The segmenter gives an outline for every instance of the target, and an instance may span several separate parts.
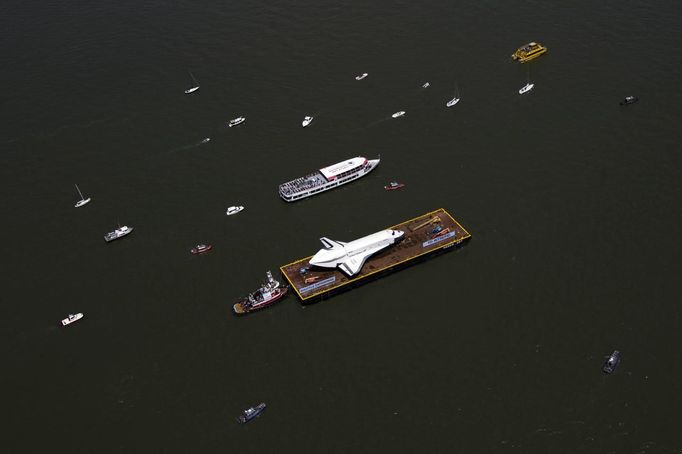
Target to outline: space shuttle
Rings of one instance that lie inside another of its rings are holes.
[[[314,266],[326,268],[338,268],[349,277],[351,277],[359,273],[366,260],[374,254],[390,246],[398,243],[404,236],[404,232],[399,230],[389,230],[391,229],[378,232],[347,243],[339,241],[335,241],[325,237],[319,239],[325,247],[319,250],[310,260],[309,264]]]

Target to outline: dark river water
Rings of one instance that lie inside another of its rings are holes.
[[[681,213],[682,9],[677,1],[398,1],[258,0],[254,1],[6,0],[1,5],[0,177],[2,181],[3,423],[4,452],[154,452],[329,453],[424,452],[483,453],[682,453],[680,330]],[[256,287],[267,271],[318,251],[322,235],[347,242],[443,206],[474,236],[464,247],[317,304],[303,307],[294,296],[244,319],[231,315],[231,303]],[[279,183],[353,156],[381,156],[381,166],[360,181],[295,204],[284,203],[276,194]],[[532,39],[548,45],[549,53],[524,66],[510,61],[511,52]],[[262,417],[243,427],[234,418],[244,409],[262,401],[269,405]],[[101,237],[120,223],[135,227],[133,235],[108,245]],[[618,349],[623,362],[612,376],[600,372],[605,356]],[[190,257],[189,248],[202,241],[215,245],[210,255]],[[75,182],[93,202],[76,210]],[[60,320],[74,311],[86,314],[77,324],[62,328]],[[403,191],[385,192],[382,187],[394,178],[407,183]],[[227,128],[225,122],[242,114],[248,119],[240,128]],[[516,92],[530,78],[536,89],[522,97]],[[190,70],[202,88],[189,96],[182,92],[192,85]],[[247,207],[239,216],[224,215],[230,204]],[[625,95],[638,95],[639,104],[618,106]],[[444,105],[458,90],[462,100],[450,110]],[[304,115],[316,116],[309,128],[300,127]]]

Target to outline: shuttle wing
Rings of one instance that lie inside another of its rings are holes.
[[[338,267],[347,275],[351,277],[358,273],[362,268],[366,260],[371,256],[381,250],[387,246],[381,246],[369,249],[361,254],[350,257],[339,264]]]

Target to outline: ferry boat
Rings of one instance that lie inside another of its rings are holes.
[[[63,319],[61,322],[63,326],[66,326],[79,320],[84,317],[83,313],[79,313],[75,314],[69,314],[67,318]]]
[[[129,234],[133,231],[133,227],[123,226],[115,230],[104,235],[105,242],[110,242],[125,236]]]
[[[248,409],[243,411],[243,412],[237,419],[240,423],[244,424],[259,416],[264,411],[266,407],[266,403],[259,403],[256,407],[252,407]]]
[[[209,251],[212,249],[212,245],[199,244],[190,250],[191,254],[196,255],[204,253]]]
[[[520,62],[524,63],[538,57],[543,54],[547,52],[548,48],[537,42],[531,42],[519,48],[512,54],[512,59]]]
[[[303,177],[298,178],[282,184],[279,187],[279,193],[282,199],[288,202],[293,202],[342,185],[360,178],[366,175],[379,165],[380,158],[369,160],[364,157],[356,157],[322,168],[315,172]]]
[[[262,309],[273,304],[283,298],[288,293],[288,287],[280,285],[279,281],[274,279],[268,270],[266,282],[262,284],[259,289],[238,301],[233,306],[233,310],[235,314],[240,315]]]

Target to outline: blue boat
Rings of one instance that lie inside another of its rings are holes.
[[[252,407],[246,410],[244,410],[242,414],[237,417],[238,421],[243,424],[248,422],[257,417],[264,411],[266,407],[266,403],[259,403],[256,407]]]
[[[621,359],[619,351],[615,350],[608,358],[603,365],[602,369],[604,373],[610,374],[614,372],[619,364]]]

